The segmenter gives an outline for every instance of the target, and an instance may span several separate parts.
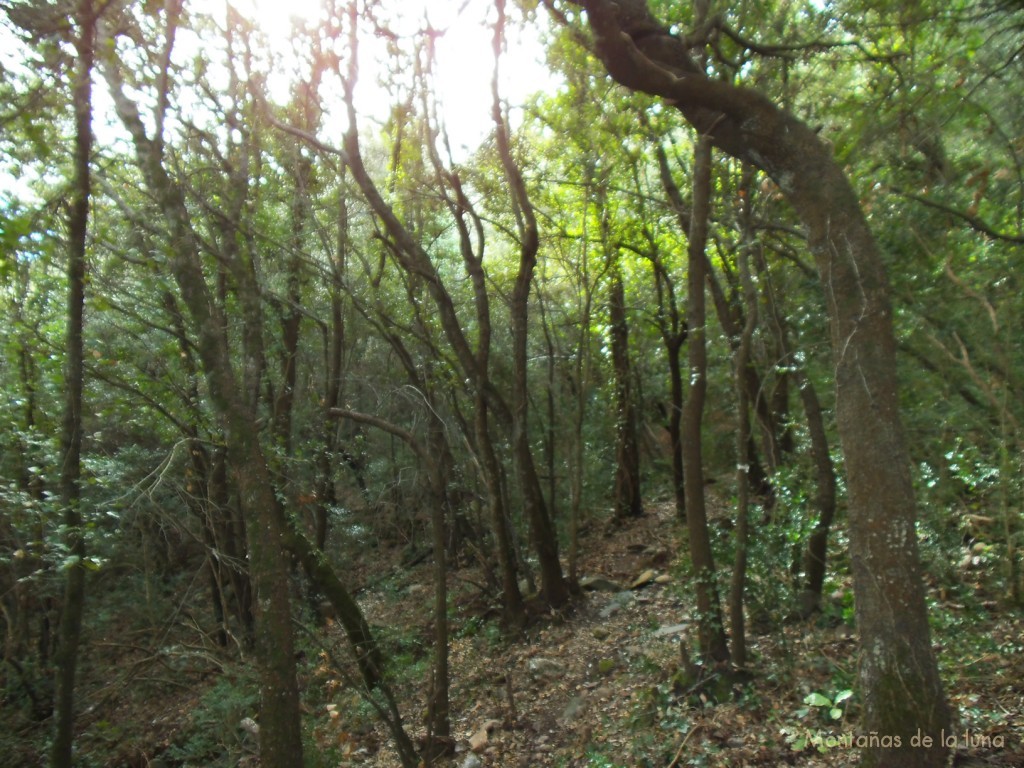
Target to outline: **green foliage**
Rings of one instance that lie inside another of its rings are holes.
[[[258,712],[258,697],[256,684],[251,672],[240,668],[236,675],[224,676],[204,692],[191,714],[189,724],[184,732],[167,751],[168,757],[181,762],[182,768],[198,768],[202,766],[235,766],[243,755],[255,753],[257,738],[242,724],[246,718],[255,719]]]
[[[443,287],[468,347],[479,356],[484,327],[458,226],[468,222],[488,295],[492,335],[486,361],[499,395],[511,372],[508,297],[517,267],[517,216],[492,139],[455,161],[432,154],[443,144],[430,117],[433,94],[402,46],[393,45],[387,71],[361,78],[361,90],[381,79],[394,103],[379,116],[360,114],[367,171],[429,259],[431,275],[403,269],[402,251],[333,156],[269,125],[251,92],[269,93],[269,110],[329,143],[338,140],[340,81],[329,68],[309,74],[348,46],[327,38],[339,29],[296,31],[288,59],[257,30],[237,28],[232,60],[219,21],[197,8],[183,20],[182,38],[203,40],[203,56],[176,45],[169,73],[163,155],[189,210],[210,305],[224,316],[229,358],[271,461],[278,498],[302,530],[313,532],[326,509],[327,555],[349,577],[385,559],[392,544],[418,555],[427,546],[422,465],[400,440],[325,416],[329,404],[367,411],[421,435],[439,423],[452,447],[451,491],[475,529],[471,557],[489,557],[492,541],[473,419],[478,389],[449,342],[434,300]],[[818,128],[848,172],[890,267],[907,432],[919,502],[918,538],[929,585],[933,624],[948,676],[966,674],[957,659],[1015,652],[977,629],[979,615],[1020,597],[1024,535],[1022,281],[1019,267],[1024,178],[1019,2],[734,2],[716,10],[733,34],[718,33],[707,53],[714,76],[758,89]],[[563,77],[553,91],[531,97],[511,138],[542,227],[528,326],[530,436],[564,543],[574,509],[583,529],[601,523],[612,487],[616,419],[607,290],[612,267],[622,274],[643,440],[645,495],[672,484],[664,436],[670,379],[663,333],[686,292],[687,215],[667,201],[654,146],[664,145],[671,173],[685,191],[692,135],[677,110],[616,86],[568,28],[548,33],[547,61]],[[217,495],[191,449],[221,450],[225,435],[198,352],[207,332],[189,320],[169,267],[182,245],[152,197],[112,115],[100,115],[89,249],[83,498],[94,631],[126,629],[145,638],[187,608],[201,633],[210,633],[205,558],[244,570],[247,551],[227,552],[224,538],[241,501],[230,475]],[[28,680],[45,681],[43,624],[54,619],[68,553],[57,507],[64,354],[65,227],[71,109],[67,29],[28,4],[10,4],[0,73],[0,579],[5,629]],[[737,312],[736,257],[740,247],[757,251],[762,304],[772,287],[793,351],[783,356],[763,316],[754,342],[754,367],[793,445],[773,474],[776,508],[754,514],[747,595],[752,631],[776,631],[789,617],[800,587],[800,558],[816,520],[808,436],[795,392],[773,399],[799,363],[821,395],[830,442],[839,445],[831,419],[832,364],[822,294],[794,214],[773,182],[718,154],[709,260],[727,312]],[[227,765],[252,754],[253,741],[237,724],[255,710],[253,681],[242,672],[206,690],[172,756],[190,765]],[[712,313],[705,458],[719,498],[735,468],[732,342]],[[158,104],[167,17],[153,3],[115,8],[129,92],[149,109]],[[840,514],[833,531],[822,625],[854,624],[854,596],[848,585],[841,462],[838,452]],[[389,628],[381,637],[401,684],[412,689],[427,678],[430,644],[422,633]],[[848,674],[836,669],[827,690],[812,694],[787,726],[827,725],[846,716]],[[525,551],[530,540],[505,430],[491,423],[512,530]],[[453,634],[491,652],[507,641],[498,622],[463,616]],[[667,688],[651,693],[653,719],[681,733],[686,714]],[[650,2],[680,35],[690,32],[692,3]],[[727,510],[712,522],[718,562],[732,558],[735,534]],[[4,676],[6,702],[23,715],[33,705],[14,675]],[[408,576],[401,565],[381,587],[387,608],[404,593]],[[755,243],[741,239],[743,200],[751,202]],[[242,287],[252,279],[260,306],[243,318]],[[122,736],[121,724],[101,720],[97,745]],[[618,757],[591,748],[588,765],[614,766]],[[687,601],[693,589],[679,565],[674,588]],[[293,389],[284,375],[291,354],[298,374]],[[297,340],[286,338],[290,313],[298,315]],[[401,7],[384,2],[378,24]],[[765,56],[742,39],[778,49]],[[467,199],[453,205],[456,178]],[[285,392],[294,398],[284,428]],[[481,220],[460,220],[471,205]]]

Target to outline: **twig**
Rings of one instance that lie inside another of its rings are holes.
[[[672,760],[666,768],[674,768],[678,765],[683,752],[691,736],[703,727],[702,723],[697,723],[685,736],[676,753]]]

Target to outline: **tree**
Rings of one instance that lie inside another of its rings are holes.
[[[91,192],[92,113],[92,89],[96,17],[91,0],[80,0],[76,12],[79,30],[74,43],[77,57],[72,100],[75,118],[74,175],[68,229],[68,309],[65,365],[66,395],[62,435],[61,496],[70,557],[66,565],[67,581],[55,662],[58,671],[55,698],[55,733],[51,755],[51,765],[55,768],[67,768],[73,764],[75,685],[85,594],[86,555],[80,484],[83,421],[84,355],[83,334],[86,263]]]
[[[260,744],[262,762],[270,766],[290,766],[302,753],[287,564],[284,554],[285,531],[266,458],[260,446],[253,393],[258,391],[257,357],[262,351],[258,298],[245,266],[236,261],[230,262],[244,315],[247,360],[240,381],[234,367],[221,308],[213,300],[204,274],[201,241],[193,228],[183,192],[165,167],[163,135],[150,136],[137,106],[126,93],[122,66],[111,40],[102,67],[119,117],[131,136],[138,166],[148,187],[166,218],[173,247],[167,262],[198,335],[197,348],[213,406],[224,423],[228,457],[249,532],[250,562],[255,583],[257,614],[257,651],[262,679]],[[160,90],[156,125],[161,127],[168,97]]]
[[[669,99],[707,140],[730,154],[763,169],[779,186],[807,227],[809,246],[816,259],[829,313],[836,382],[837,419],[845,458],[850,502],[850,530],[859,633],[864,650],[859,674],[865,705],[865,729],[900,736],[903,747],[896,752],[866,748],[862,765],[940,766],[947,756],[938,736],[951,720],[930,643],[914,523],[916,514],[908,454],[900,424],[892,313],[884,265],[857,199],[829,148],[810,128],[757,92],[707,78],[695,67],[683,41],[656,20],[643,0],[614,4],[599,0],[581,1],[594,34],[595,51],[612,77],[627,87]],[[931,749],[911,749],[911,737],[920,732],[933,736]]]

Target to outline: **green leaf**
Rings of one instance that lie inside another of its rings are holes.
[[[832,705],[832,701],[820,693],[814,692],[805,697],[804,703],[816,707],[827,707]]]

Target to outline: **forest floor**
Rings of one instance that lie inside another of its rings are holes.
[[[581,545],[580,577],[599,580],[564,612],[537,616],[522,636],[505,637],[481,593],[482,575],[468,566],[452,573],[451,710],[457,750],[450,763],[454,768],[633,767],[853,766],[858,753],[846,741],[857,737],[859,701],[853,693],[858,650],[851,626],[849,585],[835,585],[824,613],[807,621],[786,621],[780,584],[751,583],[749,649],[751,678],[717,703],[679,685],[680,643],[694,649],[692,591],[686,583],[683,533],[669,504],[651,505],[644,517],[609,531],[593,526]],[[188,585],[168,584],[164,601],[151,589],[147,604],[128,614],[115,604],[140,591],[129,582],[92,596],[82,671],[79,755],[87,766],[258,766],[253,719],[258,717],[251,659],[223,654],[203,628],[202,580],[196,575]],[[959,603],[937,587],[931,593],[934,640],[948,692],[959,713],[957,765],[1024,767],[1024,618],[988,601],[966,571]],[[340,628],[300,619],[301,681],[309,751],[306,767],[400,766],[385,727],[343,673],[349,658]],[[410,736],[422,740],[431,660],[432,565],[403,566],[399,549],[369,552],[352,577],[365,586],[357,596],[392,660],[394,690]],[[48,729],[9,705],[0,710],[0,765],[39,765]],[[727,509],[711,508],[714,525],[727,518]]]
[[[762,626],[753,626],[749,642],[753,678],[720,704],[673,686],[673,673],[680,668],[680,642],[694,648],[691,595],[679,557],[682,530],[674,521],[672,504],[652,505],[645,516],[618,529],[594,532],[584,541],[580,578],[600,578],[620,586],[600,582],[567,612],[540,618],[519,640],[510,640],[465,616],[457,620],[451,649],[453,733],[460,741],[453,765],[466,767],[529,768],[536,766],[660,766],[852,766],[859,754],[848,742],[858,736],[856,697],[841,693],[854,687],[858,645],[839,607],[806,622],[783,622],[781,606],[764,606]],[[947,604],[940,609],[951,616],[936,630],[935,643],[960,720],[956,735],[958,765],[1024,766],[1024,621],[1003,614],[997,619],[971,618],[971,634],[986,637],[985,643],[967,643],[955,614],[963,607]],[[429,637],[430,571],[426,565],[396,595],[393,587],[362,596],[369,616],[389,616]],[[361,743],[357,736],[346,742],[351,765],[398,766],[379,726]],[[424,712],[425,701],[413,694],[403,711]],[[426,678],[415,681],[406,693],[427,690]],[[422,736],[423,727],[410,715],[410,730]],[[338,716],[338,728],[349,737],[344,716]]]

